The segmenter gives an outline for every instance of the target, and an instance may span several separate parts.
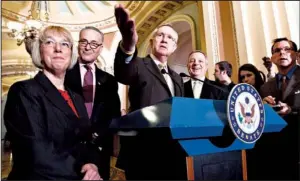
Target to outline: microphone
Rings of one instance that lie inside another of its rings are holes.
[[[177,83],[176,79],[175,81],[171,75],[170,77],[170,74],[163,68],[162,70],[161,68],[161,73],[164,74],[168,74],[169,76],[173,81],[173,83],[174,81],[176,85],[178,85],[180,92],[181,96],[185,96],[182,94],[181,86]],[[174,88],[175,90],[175,87]]]
[[[224,89],[223,88],[213,84],[209,82],[206,82],[196,78],[193,78],[194,79],[199,81],[205,84],[207,84],[213,87],[222,91],[226,93],[229,93],[229,91]],[[178,74],[182,77],[187,77],[192,78],[191,76],[188,75],[182,72],[183,73]]]

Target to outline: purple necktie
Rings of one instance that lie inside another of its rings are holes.
[[[89,118],[91,117],[93,106],[93,74],[92,74],[90,65],[86,65],[84,66],[87,70],[87,71],[84,77],[83,90],[83,94],[85,102],[85,104]]]

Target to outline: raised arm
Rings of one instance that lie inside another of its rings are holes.
[[[136,47],[135,47],[138,40],[138,36],[137,34],[134,19],[130,18],[128,10],[125,9],[121,4],[117,4],[115,7],[115,15],[118,27],[120,31],[122,36],[122,40],[120,42],[115,56],[114,67],[114,71],[116,79],[120,82],[127,85],[131,84],[136,78],[138,71],[136,59],[137,59],[137,52]]]

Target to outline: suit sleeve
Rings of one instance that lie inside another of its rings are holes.
[[[35,174],[40,175],[38,178],[67,178],[72,179],[72,176],[76,175],[74,168],[75,158],[66,151],[60,150],[56,150],[53,143],[49,137],[47,130],[47,125],[44,113],[48,112],[43,107],[41,101],[37,95],[27,87],[21,86],[19,83],[12,85],[8,94],[7,103],[5,108],[4,117],[5,125],[10,133],[11,132],[13,148],[15,148],[15,156],[19,158],[18,160],[22,159],[28,167],[29,168],[24,168]]]
[[[128,85],[132,84],[137,78],[138,73],[137,56],[137,48],[134,50],[136,50],[132,58],[129,62],[127,61],[126,60],[131,56],[126,54],[121,50],[119,43],[115,57],[114,64],[114,73],[117,80],[118,81],[123,84]]]

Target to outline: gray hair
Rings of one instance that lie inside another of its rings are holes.
[[[80,30],[79,35],[85,30],[93,30],[97,32],[101,35],[102,43],[104,40],[104,36],[103,32],[101,32],[98,28],[91,26],[88,26],[84,27],[84,28]]]
[[[155,39],[154,38],[156,34],[159,29],[160,28],[165,26],[169,27],[174,30],[175,33],[176,31],[177,37],[174,37],[176,41],[174,42],[177,43],[178,41],[179,36],[177,32],[171,24],[163,24],[159,26],[152,32],[151,38],[152,37],[151,39]]]
[[[71,42],[71,50],[72,52],[71,57],[71,61],[69,67],[68,65],[68,69],[71,69],[76,64],[77,60],[77,54],[75,49],[73,45],[73,39],[71,34],[68,30],[63,27],[59,26],[48,26],[40,32],[40,34],[39,38],[32,42],[32,46],[31,55],[32,61],[35,66],[40,69],[44,69],[43,61],[41,58],[40,47],[42,42],[45,38],[47,32],[54,32],[59,34],[65,37],[70,44]]]

